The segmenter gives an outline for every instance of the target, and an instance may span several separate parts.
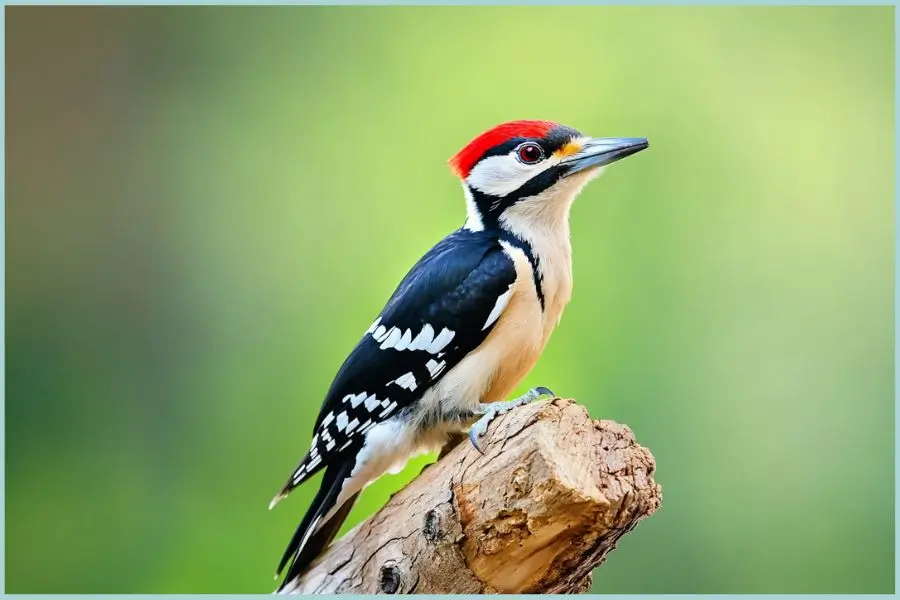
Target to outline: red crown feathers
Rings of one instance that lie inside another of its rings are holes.
[[[476,163],[486,151],[515,137],[538,138],[544,138],[552,128],[557,126],[555,122],[536,120],[519,120],[501,124],[492,128],[477,136],[454,156],[449,161],[450,166],[456,175],[462,179],[466,178]]]

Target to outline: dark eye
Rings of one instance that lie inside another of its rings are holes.
[[[517,152],[518,159],[525,164],[533,164],[538,162],[543,159],[544,155],[542,148],[538,144],[529,142],[523,144],[518,147]]]

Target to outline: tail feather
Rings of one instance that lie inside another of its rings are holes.
[[[276,577],[281,574],[285,567],[290,562],[285,578],[277,591],[281,591],[291,582],[301,575],[332,541],[349,514],[359,493],[348,498],[341,506],[335,508],[335,504],[352,468],[352,464],[341,464],[327,467],[321,485],[311,505],[294,534],[278,566]],[[328,521],[322,521],[326,516]]]
[[[272,510],[279,502],[285,498],[298,486],[310,478],[323,467],[320,459],[311,459],[312,454],[308,453],[305,457],[295,469],[286,483],[275,497],[271,501],[269,505],[269,510]],[[314,465],[311,470],[310,465]]]

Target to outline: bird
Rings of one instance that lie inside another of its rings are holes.
[[[270,504],[270,509],[297,487],[324,469],[319,489],[282,556],[275,577],[288,569],[276,593],[287,593],[296,588],[303,573],[331,543],[363,489],[385,473],[399,473],[410,458],[442,449],[453,436],[467,435],[480,453],[488,424],[498,415],[553,392],[538,386],[519,398],[505,400],[537,362],[572,295],[572,257],[569,216],[575,196],[610,164],[650,147],[647,138],[592,138],[566,125],[544,120],[516,120],[497,125],[476,136],[448,161],[452,171],[461,182],[466,210],[465,223],[428,250],[400,281],[392,295],[337,371],[318,414],[307,453]]]

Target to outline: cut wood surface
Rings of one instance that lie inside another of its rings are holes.
[[[615,547],[618,540],[661,505],[661,489],[652,479],[655,463],[650,451],[638,445],[630,428],[613,422],[591,420],[584,408],[570,400],[556,399],[519,407],[493,421],[483,441],[484,457],[466,440],[424,471],[370,518],[342,537],[285,593],[574,593],[586,591],[591,586],[591,573]]]

